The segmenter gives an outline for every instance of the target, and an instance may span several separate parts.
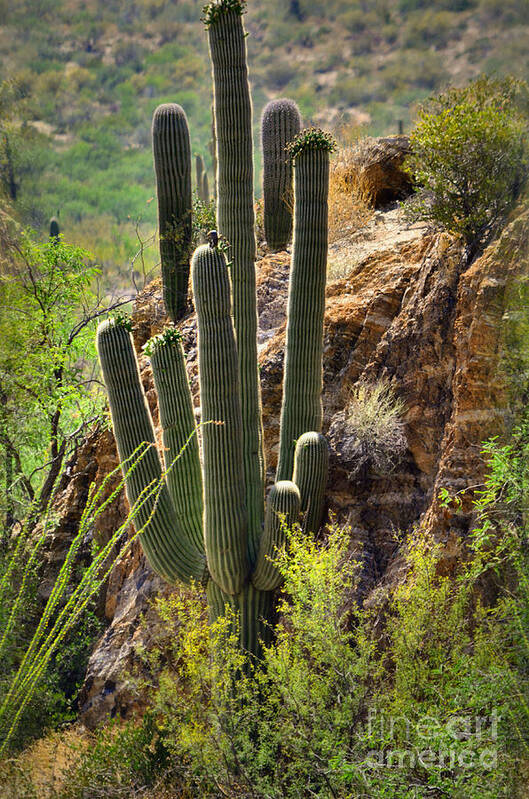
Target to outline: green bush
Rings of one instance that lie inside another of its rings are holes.
[[[170,782],[178,772],[177,765],[172,759],[167,745],[160,733],[156,720],[152,713],[146,712],[139,723],[129,722],[120,727],[118,722],[113,722],[93,737],[85,754],[81,756],[79,764],[73,768],[67,776],[57,799],[81,799],[101,797],[107,799],[128,799],[132,796],[142,796],[147,789],[156,787],[161,781]]]
[[[294,799],[302,796],[348,799],[370,796],[388,799],[492,799],[515,794],[517,776],[526,757],[525,742],[529,730],[528,685],[529,648],[525,631],[529,616],[529,572],[524,534],[492,535],[491,518],[511,518],[527,484],[526,454],[529,449],[526,440],[522,448],[487,445],[492,470],[477,507],[478,523],[466,561],[453,576],[446,573],[442,546],[421,530],[411,533],[405,545],[405,576],[392,590],[371,598],[372,611],[353,602],[359,571],[348,555],[349,539],[345,532],[332,531],[326,545],[318,545],[295,532],[289,537],[290,554],[278,552],[277,561],[285,579],[285,590],[279,602],[280,621],[275,642],[266,649],[263,667],[246,662],[236,644],[237,632],[225,618],[210,629],[201,594],[183,588],[156,603],[161,623],[147,662],[159,679],[152,698],[154,740],[177,769],[167,780],[180,795],[264,799]],[[94,797],[105,773],[122,774],[123,787],[137,785],[135,771],[129,779],[121,764],[128,763],[136,747],[128,730],[109,756],[102,746],[86,752],[76,774],[89,773]],[[461,501],[445,494],[445,504]]]
[[[463,31],[457,14],[446,10],[428,9],[410,14],[406,21],[403,32],[403,41],[405,46],[420,49],[426,46],[445,47],[450,43],[459,39]]]
[[[430,100],[419,109],[418,121],[411,134],[412,153],[406,166],[421,189],[409,207],[411,214],[438,223],[450,231],[461,235],[471,256],[489,237],[514,204],[527,178],[528,154],[526,139],[528,130],[527,117],[523,112],[529,90],[528,85],[513,81],[497,81],[481,78],[462,89],[452,89]]]

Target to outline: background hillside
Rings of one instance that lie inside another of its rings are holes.
[[[205,32],[199,19],[202,0],[27,0],[0,0],[0,63],[4,82],[0,101],[2,178],[9,193],[7,161],[13,162],[17,209],[22,220],[44,231],[50,216],[58,213],[67,240],[89,247],[112,274],[130,269],[130,258],[137,248],[136,221],[140,235],[147,240],[156,224],[149,124],[153,110],[162,101],[177,101],[187,110],[194,151],[203,155],[210,172],[211,84]],[[249,57],[256,123],[267,99],[287,94],[298,102],[305,120],[338,130],[345,128],[378,135],[397,131],[399,119],[408,130],[415,102],[449,83],[460,85],[480,72],[529,78],[529,0],[446,0],[434,3],[418,0],[253,0],[247,20]],[[156,257],[153,247],[146,261]]]

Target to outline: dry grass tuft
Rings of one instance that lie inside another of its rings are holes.
[[[372,211],[368,206],[358,195],[352,177],[354,169],[354,165],[351,159],[352,148],[347,148],[339,150],[336,157],[331,164],[329,191],[329,245],[334,243],[350,236],[366,225],[372,215]]]
[[[335,415],[329,434],[335,450],[341,462],[352,478],[370,473],[387,474],[392,471],[404,455],[407,445],[403,418],[406,410],[403,400],[397,395],[393,386],[388,381],[380,379],[374,382],[361,381],[353,387],[344,410]]]

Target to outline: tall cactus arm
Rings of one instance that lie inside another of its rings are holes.
[[[149,446],[145,455],[127,477],[127,494],[131,505],[135,503],[147,486],[161,481],[161,467],[155,444],[153,424],[142,387],[131,335],[124,325],[109,320],[99,326],[97,336],[97,347],[109,399],[114,430],[121,462],[131,457],[144,441]],[[143,505],[138,514],[138,528],[148,523],[140,538],[144,550],[153,568],[170,582],[200,580],[205,577],[205,557],[189,540],[180,526],[167,488],[164,482],[157,497],[152,498]]]
[[[229,257],[232,262],[233,308],[240,372],[245,491],[248,514],[250,559],[254,562],[262,529],[264,501],[264,476],[260,396],[257,360],[257,326],[253,178],[253,154],[252,111],[247,73],[245,33],[242,22],[244,3],[239,0],[217,0],[205,8],[204,19],[208,30],[210,51],[213,68],[215,125],[217,144],[217,222],[219,230],[231,245]]]
[[[296,444],[293,481],[299,489],[301,500],[301,509],[303,516],[303,530],[307,533],[316,533],[320,527],[324,510],[324,502],[328,471],[329,453],[327,441],[321,433],[313,432],[307,432],[300,437]]]
[[[263,186],[265,239],[271,250],[284,250],[289,243],[292,232],[293,205],[294,203],[292,187],[292,165],[290,156],[285,146],[299,134],[301,126],[301,117],[297,106],[294,101],[287,99],[279,99],[269,102],[264,108],[261,119],[261,136],[263,159]]]
[[[179,105],[171,103],[158,106],[153,116],[152,129],[153,151],[157,188],[161,265],[164,301],[168,315],[174,322],[182,317],[186,311],[189,276],[189,261],[191,253],[192,227],[191,154],[189,133],[186,115]]]
[[[286,529],[298,520],[301,502],[299,488],[291,481],[282,481],[273,485],[268,496],[266,505],[264,530],[261,540],[259,554],[252,577],[253,585],[258,589],[265,591],[271,591],[278,587],[282,581],[282,576],[273,562],[274,557],[278,549],[284,545]]]
[[[224,254],[216,249],[204,244],[195,251],[192,261],[192,278],[198,325],[199,382],[201,395],[204,478],[204,528],[206,552],[209,570],[214,581],[228,594],[238,594],[246,580],[248,572],[247,547],[247,522],[244,499],[241,415],[236,342],[231,315],[230,282]]]
[[[290,147],[294,162],[295,207],[293,252],[288,301],[288,318],[285,351],[285,372],[280,427],[280,448],[276,481],[292,479],[295,442],[306,431],[320,431],[322,418],[321,400],[322,382],[323,323],[324,314],[328,231],[328,218],[329,151],[335,146],[332,138],[323,132],[310,129],[299,134]]]
[[[179,521],[186,534],[199,551],[204,551],[203,528],[203,490],[198,438],[180,333],[174,328],[170,328],[162,334],[150,340],[144,350],[150,358],[158,400],[160,419],[163,434],[164,456],[167,473],[167,484]]]

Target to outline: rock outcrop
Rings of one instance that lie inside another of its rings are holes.
[[[406,453],[391,474],[362,474],[352,477],[334,447],[328,493],[330,514],[350,529],[351,545],[363,560],[362,590],[369,593],[398,570],[400,545],[412,526],[423,524],[446,544],[447,562],[456,557],[472,523],[472,489],[482,483],[486,465],[480,450],[483,439],[506,432],[511,421],[509,383],[505,362],[505,318],[519,277],[529,273],[528,250],[529,212],[518,213],[496,241],[468,268],[462,247],[446,234],[433,234],[424,227],[404,228],[398,208],[375,216],[364,234],[364,242],[343,243],[330,254],[342,264],[350,254],[351,267],[345,277],[328,284],[324,344],[324,432],[328,431],[336,414],[346,406],[352,386],[359,381],[388,380],[405,404]],[[144,643],[150,625],[139,625],[141,614],[150,614],[149,601],[166,588],[151,571],[137,545],[111,574],[103,604],[108,625],[91,658],[82,697],[84,720],[91,727],[108,714],[126,715],[141,702],[124,679],[135,660],[135,643]],[[289,258],[285,252],[258,261],[258,302],[260,317],[260,362],[263,393],[265,440],[268,467],[271,472],[276,464]],[[95,465],[86,471],[86,453],[82,450],[72,474],[80,496],[88,479],[100,479],[118,462],[110,432],[105,432],[97,442],[86,442]],[[137,298],[134,314],[135,341],[138,348],[166,323],[158,283]],[[192,313],[182,322],[190,379],[196,396],[196,328]],[[99,521],[98,535],[105,536],[126,516],[126,501],[120,496]],[[439,505],[440,488],[462,493],[463,505],[452,510]],[[141,356],[142,377],[156,422],[155,398],[148,362]],[[84,468],[85,479],[75,477]]]

